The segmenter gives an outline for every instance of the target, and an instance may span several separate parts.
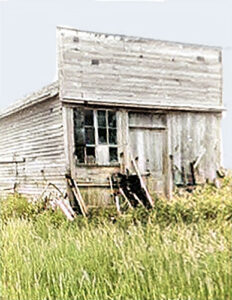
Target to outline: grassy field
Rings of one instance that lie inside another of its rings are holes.
[[[89,219],[85,220],[80,216],[72,223],[66,221],[60,213],[52,213],[26,203],[24,199],[15,196],[2,203],[1,232],[1,299],[43,300],[56,299],[60,300],[73,299],[103,300],[107,299],[118,300],[130,299],[143,300],[153,299],[162,300],[189,300],[206,299],[215,300],[232,299],[232,292],[231,283],[232,273],[231,262],[232,258],[231,243],[232,195],[232,178],[226,178],[223,182],[221,189],[217,189],[210,185],[197,189],[194,193],[175,197],[173,201],[168,203],[161,199],[157,200],[156,207],[153,211],[146,211],[141,208],[118,217],[114,211],[94,211]]]

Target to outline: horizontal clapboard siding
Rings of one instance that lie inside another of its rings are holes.
[[[63,190],[65,189],[65,181],[64,177],[65,173],[64,135],[63,129],[62,106],[57,96],[38,103],[9,115],[0,119],[0,190],[1,194],[11,192],[16,191],[25,195],[29,195],[36,196],[40,194],[47,182],[51,182],[55,184]],[[18,164],[13,162],[18,160]]]
[[[138,104],[189,105],[214,107],[221,105],[221,51],[217,48],[158,41],[149,39],[132,38],[123,36],[100,34],[62,28],[58,28],[58,37],[59,75],[61,89],[61,99],[96,101],[100,100],[105,101],[125,102]]]

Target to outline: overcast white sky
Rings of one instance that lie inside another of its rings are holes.
[[[222,125],[223,147],[223,158],[224,166],[232,169],[232,44],[232,0],[167,0],[155,2],[150,1],[76,0],[0,0],[0,109],[7,106],[17,99],[53,81],[56,76],[56,25],[64,25],[86,30],[132,35],[175,41],[220,46],[223,48],[224,81],[224,104],[227,109]]]

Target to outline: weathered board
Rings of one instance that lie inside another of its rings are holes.
[[[161,41],[156,40],[82,31],[59,27],[57,35],[58,39],[58,61],[61,98],[64,101],[105,103],[124,104],[129,107],[130,105],[147,106],[160,105],[181,108],[189,107],[210,108],[221,106],[222,78],[221,52],[220,48]]]
[[[168,149],[166,147],[166,131],[165,133],[166,125],[166,119],[164,114],[140,113],[129,113],[129,124],[130,144],[129,142],[130,151],[133,157],[138,159],[137,163],[140,171],[142,175],[148,173],[147,182],[151,191],[155,191],[163,193],[165,192],[165,173],[168,171],[165,167],[165,160],[167,160]]]
[[[58,97],[53,97],[37,104],[24,109],[12,114],[6,116],[0,119],[0,193],[17,192],[27,195],[39,195],[47,182],[51,182],[63,189],[65,188],[65,165],[64,142],[63,128],[62,107]]]
[[[202,152],[203,155],[198,168],[199,173],[203,178],[212,180],[216,175],[216,170],[221,166],[221,131],[220,126],[221,116],[220,114],[198,113],[188,113],[170,113],[168,116],[168,123],[170,134],[170,153],[173,157],[174,164],[180,172],[183,166],[186,174],[190,173],[189,164],[197,159]]]

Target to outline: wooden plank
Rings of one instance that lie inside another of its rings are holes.
[[[55,203],[56,203],[56,204],[61,210],[67,218],[69,221],[73,221],[74,219],[74,218],[66,206],[62,201],[63,200],[59,200],[57,199]]]
[[[145,205],[143,203],[135,193],[133,193],[134,198],[136,199],[141,206],[145,207]]]
[[[116,194],[115,193],[113,187],[112,179],[111,176],[108,177],[110,185],[111,193],[112,198],[114,198],[115,203],[118,214],[121,214],[120,208],[120,204],[118,195]]]
[[[63,119],[63,126],[64,146],[65,155],[66,167],[66,173],[70,175],[71,175],[72,178],[75,174],[75,165],[73,153],[74,153],[74,136],[73,129],[74,131],[73,116],[73,109],[72,109],[68,107],[64,106],[62,107]]]
[[[172,151],[171,123],[170,117],[171,116],[167,114],[166,117],[166,124],[167,128],[165,136],[165,146],[164,146],[166,150],[164,154],[165,156],[164,167],[165,187],[165,191],[166,197],[170,200],[172,199],[174,172],[173,174],[174,167]]]
[[[115,195],[115,202],[117,211],[119,215],[121,214],[120,207],[119,196],[117,195]]]
[[[75,212],[72,208],[68,199],[66,198],[67,199],[63,199],[63,202],[65,206],[71,215],[75,218],[76,217],[76,213]]]
[[[208,153],[200,158],[197,169],[198,170],[197,175],[202,180],[208,178],[211,180],[216,176],[216,170],[221,163],[221,159],[220,155],[221,151],[220,122],[221,116],[216,114],[200,113],[195,114],[191,112],[185,113],[176,112],[169,115],[170,145],[170,152],[173,156],[173,163],[180,171],[183,167],[186,174],[190,174],[190,162],[197,161],[202,152]]]
[[[112,179],[110,175],[108,178],[110,186],[111,192],[112,197],[114,197],[114,193]]]
[[[25,159],[20,159],[22,160],[16,159],[18,160],[0,160],[0,164],[14,164],[17,163],[15,164],[20,163],[24,163],[25,161]]]
[[[131,157],[131,160],[134,168],[139,178],[141,185],[141,186],[144,190],[146,194],[148,200],[152,208],[153,206],[154,208],[154,203],[150,195],[144,182],[140,172],[135,161],[133,157]]]
[[[68,182],[71,189],[76,199],[76,201],[77,201],[81,212],[84,217],[86,217],[86,212],[82,204],[81,198],[79,196],[78,190],[76,189],[74,184],[72,183],[75,181],[68,179]]]
[[[87,209],[86,207],[80,191],[78,186],[75,180],[73,180],[74,185],[76,192],[78,196],[79,201],[82,207],[82,211],[83,209],[85,216],[87,213]]]
[[[142,127],[140,128],[159,128],[164,129],[166,128],[165,123],[165,114],[163,113],[158,113],[154,114],[154,113],[149,111],[145,112],[144,113],[140,111],[138,112],[131,112],[130,110],[129,115],[129,127],[131,128],[135,127],[136,128]]]
[[[113,99],[108,98],[107,101],[104,99],[100,100],[100,99],[89,98],[89,97],[83,100],[78,97],[65,96],[62,100],[63,103],[68,104],[84,104],[98,106],[106,106],[104,107],[110,106],[126,108],[149,109],[158,110],[156,109],[167,111],[185,111],[196,112],[221,113],[227,109],[223,106],[219,106],[213,105],[215,106],[201,105],[200,104],[194,105],[187,105],[184,101],[179,104],[180,105],[171,103],[167,104],[166,105],[162,104],[162,99],[156,102],[152,102],[148,100],[144,101],[144,103],[132,101]],[[175,102],[177,101],[172,101]]]
[[[203,150],[199,155],[193,166],[193,167],[195,170],[198,166],[202,158],[206,151],[204,148]]]
[[[120,193],[123,197],[127,203],[130,209],[131,207],[133,210],[133,207],[130,202],[126,195],[125,194],[122,188],[119,188],[119,191]]]
[[[130,125],[136,125],[137,123],[138,128],[130,128],[130,149],[132,156],[138,158],[137,165],[138,163],[138,168],[141,174],[146,174],[149,169],[150,176],[147,181],[147,183],[150,189],[163,194],[165,193],[165,182],[166,180],[165,175],[167,174],[166,165],[167,150],[166,135],[166,130],[160,129],[158,128],[162,128],[166,129],[166,114],[139,113],[129,112]],[[156,126],[158,130],[150,130],[149,127],[153,127]]]

